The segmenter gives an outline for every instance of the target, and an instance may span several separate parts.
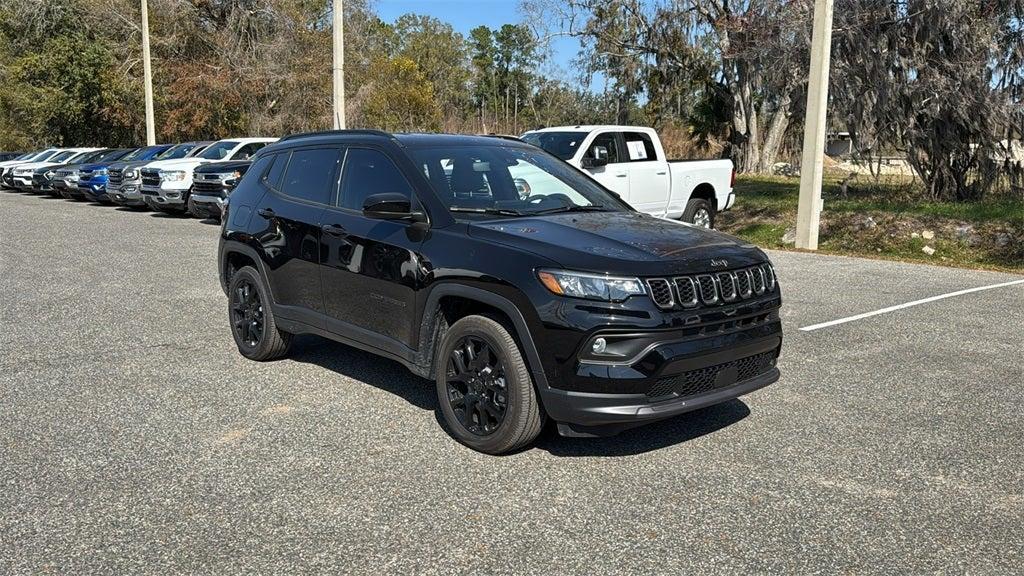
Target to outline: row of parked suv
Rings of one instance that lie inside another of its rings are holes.
[[[134,207],[145,207],[171,213],[190,213],[198,217],[219,218],[226,203],[227,196],[248,168],[252,155],[277,139],[273,138],[232,138],[218,141],[198,141],[133,148],[50,148],[22,154],[0,163],[0,184],[3,188]]]

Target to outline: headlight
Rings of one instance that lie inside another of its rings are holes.
[[[631,296],[645,294],[644,286],[639,279],[627,277],[616,277],[555,270],[538,270],[538,277],[543,285],[554,294],[589,299],[616,302],[620,302]]]
[[[54,179],[53,178],[56,172],[52,171],[48,171],[44,173],[44,178],[48,180]]]
[[[68,181],[77,182],[80,178],[79,174],[76,172],[72,172],[74,173],[69,174],[66,179]]]
[[[185,179],[186,175],[186,171],[161,171],[160,174],[162,179],[172,182],[181,181]]]
[[[139,174],[137,170],[133,169],[126,169],[123,173],[123,178],[129,180],[138,178]]]
[[[107,175],[108,173],[108,169],[106,168],[101,168],[94,171],[94,175],[99,176]]]

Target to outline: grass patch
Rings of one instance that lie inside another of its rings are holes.
[[[1024,272],[1024,199],[1014,199],[1003,196],[982,202],[968,203],[915,201],[920,185],[909,180],[875,183],[849,187],[846,197],[842,197],[838,176],[826,177],[823,183],[824,209],[818,247],[825,252],[976,268],[990,268]],[[737,197],[734,209],[719,216],[718,226],[723,230],[766,248],[785,248],[794,246],[782,242],[784,234],[795,227],[799,193],[799,179],[769,176],[738,176],[735,187]]]

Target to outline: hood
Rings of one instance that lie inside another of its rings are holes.
[[[107,168],[113,164],[113,162],[103,162],[99,163],[94,163],[82,164],[78,165],[78,169],[83,170],[95,170]]]
[[[635,212],[592,212],[588,213],[570,213],[533,217],[522,217],[469,224],[469,235],[534,253],[552,259],[567,269],[614,274],[651,275],[687,274],[747,266],[767,261],[765,254],[758,248],[742,240],[722,233]],[[711,259],[728,261],[726,267],[712,269]]]
[[[210,162],[209,160],[194,158],[182,158],[182,159],[150,161],[145,166],[145,168],[164,170],[183,170],[190,171],[200,165]]]
[[[208,162],[194,169],[196,173],[212,173],[231,172],[237,170],[244,173],[251,164],[251,160],[237,160],[233,161]]]

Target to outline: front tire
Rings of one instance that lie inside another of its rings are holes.
[[[688,202],[681,218],[682,221],[690,223],[703,228],[713,229],[716,214],[713,206],[708,200],[701,198],[691,198]]]
[[[517,344],[506,328],[496,320],[483,316],[468,316],[459,320],[445,332],[435,358],[436,388],[439,404],[448,432],[458,441],[480,452],[497,455],[516,450],[534,441],[543,428],[544,416],[528,369]]]
[[[228,314],[233,337],[240,353],[247,358],[258,361],[266,361],[280,358],[286,355],[290,346],[292,335],[278,329],[266,288],[257,270],[251,266],[246,266],[239,269],[233,274],[229,283],[228,295],[229,299]]]

